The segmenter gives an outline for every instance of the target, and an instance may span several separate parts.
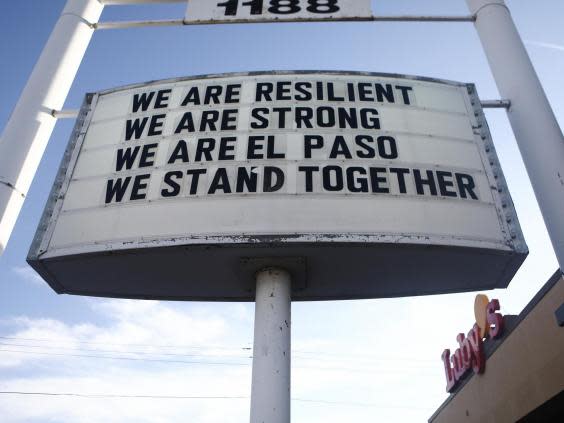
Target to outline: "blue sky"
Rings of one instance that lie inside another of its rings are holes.
[[[248,396],[250,392],[250,353],[253,313],[253,304],[166,303],[107,300],[55,295],[29,268],[24,260],[74,122],[62,119],[56,127],[7,250],[0,260],[0,391],[14,390],[102,394]],[[312,69],[354,70],[411,74],[476,83],[481,99],[497,99],[498,93],[472,24],[325,23],[309,24],[240,25],[99,31],[95,34],[66,103],[67,108],[79,108],[85,93],[131,83],[182,76],[237,71]],[[349,302],[301,303],[293,305],[294,370],[293,375],[293,422],[391,421],[398,422],[425,421],[446,397],[440,355],[444,348],[455,346],[455,335],[472,327],[474,293],[442,296]],[[248,399],[196,400],[83,399],[0,396],[0,412],[5,422],[168,422],[179,421],[216,422],[248,420]],[[504,313],[518,313],[558,267],[504,110],[486,112],[494,140],[531,253],[508,289],[490,294],[500,299]],[[0,19],[0,56],[2,60],[0,128],[4,125],[65,2],[61,0],[22,0],[5,4]],[[564,120],[564,94],[561,84],[564,61],[564,31],[561,24],[564,6],[560,0],[514,1],[507,1],[561,125]],[[375,14],[467,14],[465,0],[374,0]],[[181,18],[185,12],[183,4],[150,6],[106,7],[101,21]],[[83,357],[100,354],[114,358]],[[115,359],[123,356],[143,360]]]

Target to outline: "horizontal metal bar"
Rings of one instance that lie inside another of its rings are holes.
[[[107,22],[99,23],[94,25],[94,29],[106,30],[107,29],[122,29],[144,27],[151,27],[174,26],[180,26],[184,25],[184,20],[148,20],[146,21],[135,21],[113,22]]]
[[[422,16],[414,15],[398,15],[396,16],[372,16],[370,20],[372,21],[381,22],[475,22],[476,18],[474,15],[451,15],[453,16],[446,15],[428,16],[420,15]]]
[[[303,19],[289,18],[282,18],[274,20],[268,18],[248,20],[249,19],[237,19],[221,21],[213,20],[188,21],[182,20],[155,20],[133,21],[111,22],[101,22],[92,26],[96,29],[120,29],[142,27],[173,26],[178,26],[183,25],[187,26],[200,25],[223,24],[260,23],[291,23],[324,22],[474,22],[476,17],[472,15],[450,16],[421,16],[399,15],[397,16],[382,16],[360,17],[328,18],[307,18]]]
[[[511,101],[509,100],[485,100],[481,101],[482,108],[486,109],[487,108],[502,108],[509,109],[511,106]]]
[[[153,4],[174,3],[186,3],[188,0],[99,0],[101,4],[108,5],[123,5],[144,4],[148,4],[155,3]]]
[[[51,113],[52,116],[58,119],[64,119],[75,118],[79,115],[79,110],[69,109],[67,110],[52,110]]]

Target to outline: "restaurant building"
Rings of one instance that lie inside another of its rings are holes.
[[[564,422],[564,278],[560,270],[555,273],[518,316],[503,315],[503,332],[499,338],[490,337],[483,342],[483,356],[485,360],[485,367],[480,371],[469,368],[453,387],[451,378],[450,396],[439,408],[429,420],[430,423],[490,423],[518,422],[523,423],[540,422],[545,423]],[[448,383],[449,365],[445,365],[445,372]]]

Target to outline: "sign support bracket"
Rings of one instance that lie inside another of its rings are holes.
[[[2,254],[10,236],[42,156],[57,120],[52,111],[62,108],[94,31],[91,24],[97,22],[104,7],[98,0],[68,0],[56,25],[40,57],[0,138],[0,177],[5,183],[0,185],[0,254]]]
[[[563,134],[509,11],[504,0],[467,0],[468,7],[477,17],[475,24],[501,97],[511,100],[511,104],[507,111],[510,122],[550,237],[560,268],[564,270],[564,220],[562,216],[564,208],[564,141]]]

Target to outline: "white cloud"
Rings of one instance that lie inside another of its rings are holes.
[[[0,365],[14,375],[0,379],[0,391],[127,395],[216,396],[246,396],[250,391],[250,366],[200,365],[188,364],[192,361],[250,363],[249,358],[235,358],[249,356],[249,351],[224,349],[214,345],[225,345],[224,340],[232,338],[228,331],[225,318],[220,314],[211,314],[197,307],[177,306],[165,303],[153,302],[108,300],[87,302],[106,319],[107,325],[78,324],[70,325],[57,320],[20,317],[12,321],[19,330],[9,335],[12,340],[2,339],[2,350],[37,352],[49,354],[2,353]],[[225,420],[225,409],[237,421],[245,420],[249,400],[159,399],[104,399],[34,396],[1,395],[2,423],[45,421],[89,423],[100,422],[162,422],[187,421],[217,423]],[[155,360],[159,361],[114,360],[72,356],[88,356],[97,355]],[[148,348],[143,345],[180,346],[194,346],[198,349],[162,347]],[[55,342],[41,342],[44,338]]]
[[[16,318],[12,322],[16,330],[8,336],[23,339],[19,341],[1,341],[23,345],[19,347],[0,346],[0,349],[45,352],[59,355],[12,353],[0,354],[5,376],[0,379],[0,390],[7,391],[123,395],[178,396],[236,396],[244,399],[170,399],[86,398],[0,395],[0,407],[3,423],[37,422],[77,423],[118,422],[154,423],[184,421],[203,423],[248,422],[251,371],[248,347],[252,326],[252,304],[201,305],[197,304],[117,300],[87,300],[88,304],[103,318],[104,324],[69,324],[53,319]],[[345,415],[357,417],[360,422],[369,414],[382,421],[396,416],[401,409],[409,422],[429,417],[432,411],[420,397],[422,385],[413,379],[437,371],[440,380],[440,363],[414,362],[405,359],[409,354],[394,349],[386,339],[394,335],[373,311],[382,308],[388,314],[398,307],[399,302],[383,302],[359,302],[345,323],[348,327],[355,314],[376,320],[375,332],[358,344],[351,338],[340,344],[331,332],[303,335],[296,331],[293,348],[299,351],[293,359],[292,394],[295,399],[335,401],[340,404],[293,401],[294,422],[321,423],[341,423]],[[412,409],[399,402],[398,393],[386,388],[399,383],[405,386],[402,396],[409,397]],[[99,355],[164,361],[117,360],[75,357],[71,355]],[[247,364],[242,366],[191,364],[176,361],[187,361]],[[439,403],[443,396],[441,384],[435,387],[434,403]],[[358,335],[373,328],[369,324],[358,327]],[[296,316],[299,327],[303,317],[298,305]],[[403,327],[405,319],[400,312],[396,323]],[[49,343],[34,341],[39,339],[57,340]],[[331,323],[320,321],[320,325]]]

